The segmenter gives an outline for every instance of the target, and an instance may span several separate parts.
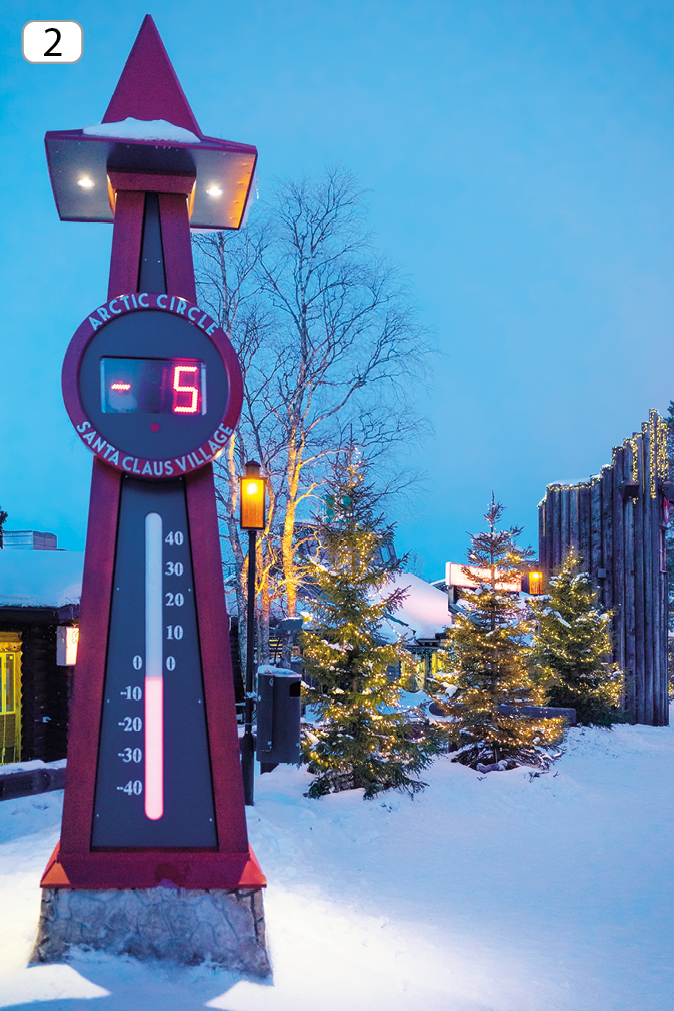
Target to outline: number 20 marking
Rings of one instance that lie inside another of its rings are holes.
[[[125,732],[129,732],[133,731],[138,732],[142,730],[142,719],[139,717],[132,718],[128,716],[117,724],[122,727]]]
[[[173,606],[182,607],[184,604],[184,597],[182,593],[178,593],[174,594],[168,591],[165,595],[167,607]]]

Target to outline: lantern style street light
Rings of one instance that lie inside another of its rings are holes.
[[[241,755],[245,805],[250,806],[254,805],[254,761],[255,743],[252,732],[253,706],[255,695],[253,688],[253,667],[255,628],[256,537],[258,532],[265,527],[266,483],[260,472],[260,464],[255,461],[248,461],[246,465],[245,475],[239,478],[240,528],[249,531],[247,593],[247,628],[246,647],[244,735],[241,746]]]

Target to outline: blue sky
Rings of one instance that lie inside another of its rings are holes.
[[[586,477],[610,460],[611,448],[639,426],[652,406],[664,412],[674,395],[673,326],[674,230],[674,9],[670,3],[627,2],[392,0],[249,0],[243,5],[207,0],[157,5],[120,0],[112,7],[72,0],[68,5],[8,0],[1,14],[2,92],[2,405],[0,409],[0,505],[11,513],[8,526],[54,530],[65,548],[84,546],[91,458],[74,435],[60,398],[60,367],[67,343],[84,316],[105,297],[112,228],[103,224],[59,223],[50,189],[43,148],[44,132],[99,122],[145,13],[152,13],[201,128],[207,133],[258,145],[260,193],[268,193],[274,177],[312,174],[341,161],[369,189],[370,221],[381,250],[404,267],[424,322],[435,331],[440,352],[431,391],[418,404],[436,432],[413,457],[429,474],[410,511],[399,519],[398,545],[424,556],[426,578],[439,578],[445,560],[464,557],[467,530],[477,531],[492,488],[507,507],[506,520],[525,524],[525,539],[536,543],[536,505],[551,480]],[[29,65],[20,54],[21,27],[28,19],[78,19],[84,30],[84,57],[74,66]]]

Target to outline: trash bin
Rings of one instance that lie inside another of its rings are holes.
[[[297,764],[300,759],[300,734],[301,676],[293,671],[264,665],[258,671],[257,733],[256,757],[259,762],[266,765],[278,763]]]

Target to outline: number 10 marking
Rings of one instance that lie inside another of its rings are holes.
[[[146,665],[145,688],[145,815],[153,821],[162,818],[164,806],[163,771],[163,617],[162,613],[163,595],[163,538],[162,517],[157,513],[148,513],[145,519],[145,660]]]

